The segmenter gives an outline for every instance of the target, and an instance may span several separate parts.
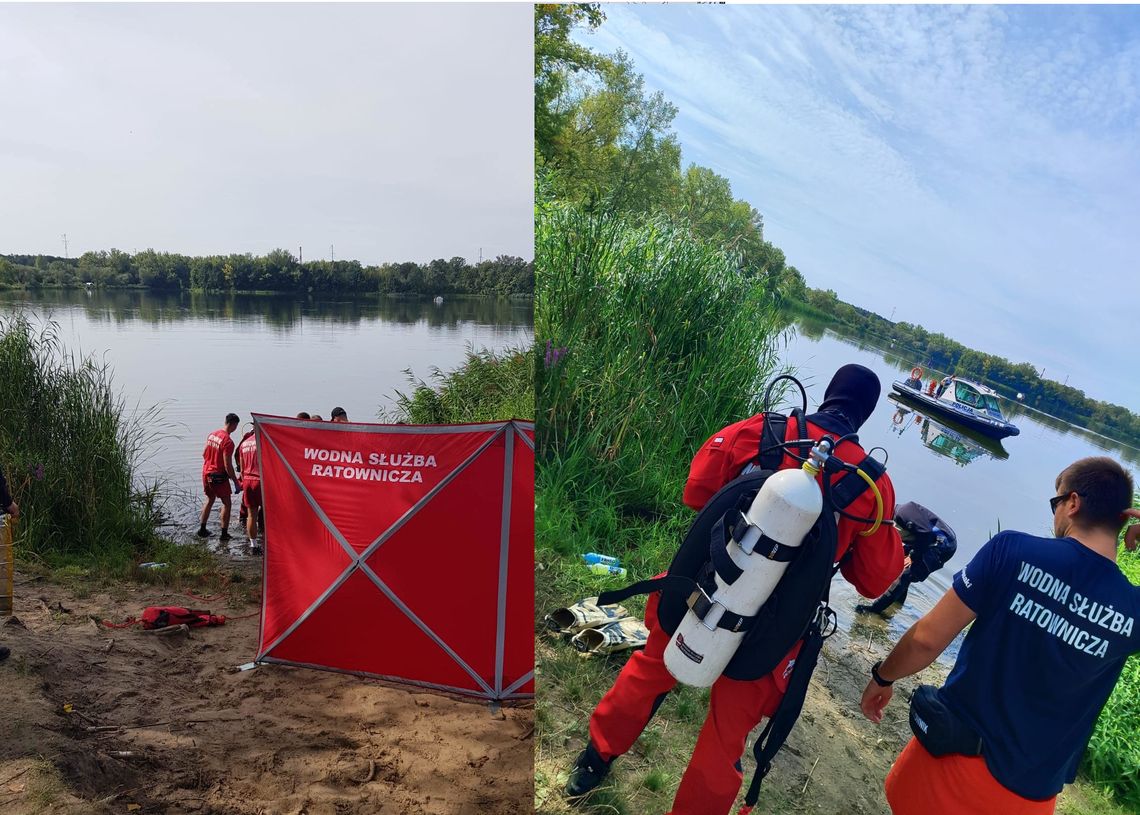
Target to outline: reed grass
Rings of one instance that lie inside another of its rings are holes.
[[[16,527],[16,552],[21,559],[39,560],[51,566],[82,562],[90,565],[119,566],[153,547],[158,540],[154,530],[162,512],[160,484],[142,482],[139,471],[154,411],[129,411],[122,397],[114,391],[110,366],[94,357],[78,358],[64,350],[57,324],[49,322],[38,329],[25,314],[17,313],[0,319],[0,462],[22,514]]]
[[[1134,655],[1126,663],[1114,690],[1101,713],[1084,757],[1082,772],[1095,785],[1110,790],[1114,799],[1134,812],[1140,812],[1140,655]],[[1121,548],[1118,557],[1118,564],[1123,572],[1134,585],[1140,585],[1140,552],[1129,552]],[[1140,501],[1134,501],[1135,505],[1140,506]]]
[[[687,464],[697,446],[719,427],[753,413],[759,389],[776,363],[772,338],[777,322],[773,301],[739,272],[737,258],[696,241],[690,234],[660,219],[634,226],[613,215],[588,215],[568,205],[551,203],[540,206],[536,219],[536,335],[545,355],[538,370],[538,448],[541,489],[549,479],[574,481],[577,489],[605,488],[608,504],[626,512],[670,515],[676,511]]]
[[[438,368],[431,368],[427,381],[417,378],[411,370],[404,371],[413,389],[408,393],[397,391],[393,410],[380,410],[379,417],[386,421],[414,424],[441,424],[532,419],[535,408],[535,349],[507,348],[497,353],[486,349],[477,352],[468,348],[464,364],[453,370],[445,372]]]

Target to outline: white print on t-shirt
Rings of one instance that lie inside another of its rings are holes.
[[[1068,606],[1068,610],[1096,625],[1126,637],[1131,635],[1134,625],[1134,619],[1116,611],[1110,605],[1106,606],[1076,592],[1072,592],[1072,601]],[[1062,604],[1069,600],[1070,586],[1039,568],[1023,561],[1019,571],[1018,580],[1025,583]]]
[[[1033,623],[1077,649],[1094,656],[1105,658],[1109,642],[1080,628],[1058,614],[1025,597],[1018,592],[1011,603],[1009,610]]]

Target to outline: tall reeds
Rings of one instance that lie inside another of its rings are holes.
[[[659,218],[638,225],[611,215],[589,215],[565,204],[540,205],[536,219],[536,336],[544,355],[538,376],[538,446],[540,491],[558,480],[575,483],[574,492],[601,490],[607,503],[638,514],[670,514],[677,510],[689,460],[697,447],[717,428],[751,414],[757,404],[757,395],[774,366],[775,317],[770,299],[740,273],[736,259]]]
[[[65,351],[54,322],[37,329],[23,313],[0,318],[0,460],[14,497],[22,509],[16,537],[18,555],[38,557],[55,564],[73,562],[111,565],[122,564],[154,542],[159,510],[157,485],[143,485],[138,476],[150,414],[130,419],[122,397],[112,388],[112,374],[107,364],[94,358],[78,359]]]

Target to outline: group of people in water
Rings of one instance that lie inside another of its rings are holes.
[[[258,463],[256,434],[252,428],[246,431],[236,447],[232,437],[240,423],[240,417],[234,413],[227,413],[223,426],[208,435],[203,453],[202,483],[205,500],[200,516],[200,525],[196,535],[203,539],[213,537],[207,525],[215,500],[221,504],[219,541],[226,542],[232,540],[229,530],[233,494],[240,493],[242,497],[238,523],[245,529],[252,552],[259,555],[262,551],[259,533],[264,534],[264,517],[262,505],[261,478]],[[345,423],[349,421],[345,409],[337,405],[330,413],[332,423]],[[295,416],[298,420],[323,421],[322,417],[302,411]]]

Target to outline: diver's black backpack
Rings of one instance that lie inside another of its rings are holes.
[[[614,603],[638,594],[662,591],[657,614],[662,629],[672,635],[689,609],[690,599],[701,603],[698,588],[710,597],[715,589],[715,572],[727,583],[733,583],[740,572],[727,553],[727,545],[736,529],[743,531],[743,515],[768,477],[775,473],[783,458],[781,443],[789,433],[793,441],[806,431],[802,411],[793,410],[790,417],[767,413],[756,468],[723,485],[699,511],[664,577],[640,582],[623,589],[602,593],[598,603]],[[826,600],[835,565],[838,544],[836,520],[831,508],[846,509],[868,486],[856,473],[847,473],[832,486],[830,477],[823,478],[824,508],[802,545],[788,552],[789,565],[768,600],[755,617],[743,618],[725,612],[718,625],[747,633],[722,675],[738,680],[754,680],[771,673],[803,636]],[[857,465],[877,480],[885,470],[882,464],[868,456]],[[768,438],[779,440],[774,444],[765,443]]]

